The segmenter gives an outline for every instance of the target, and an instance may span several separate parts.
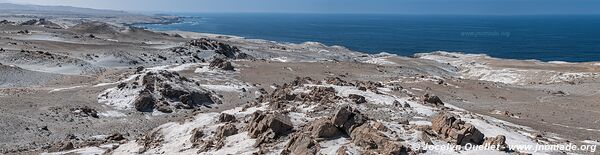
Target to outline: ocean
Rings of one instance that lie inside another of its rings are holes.
[[[283,14],[249,13],[203,13],[201,14],[175,14],[184,17],[184,22],[165,25],[152,24],[139,26],[155,30],[177,30],[232,35],[255,39],[261,39],[293,43],[300,43],[309,41],[318,42],[328,45],[340,45],[356,51],[368,53],[376,53],[385,52],[404,56],[408,56],[418,53],[441,51],[486,54],[493,57],[513,59],[534,59],[544,61],[558,61],[577,62],[600,61],[600,15],[542,15],[520,16],[485,16],[463,15],[400,15],[378,14]]]

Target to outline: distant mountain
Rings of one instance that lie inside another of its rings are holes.
[[[42,14],[49,13],[55,15],[76,15],[99,16],[120,16],[135,15],[124,11],[104,10],[97,9],[83,8],[67,6],[52,6],[30,5],[17,4],[7,3],[0,3],[0,14],[14,14],[18,13],[33,14]]]

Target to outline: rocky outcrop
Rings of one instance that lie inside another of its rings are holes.
[[[280,113],[275,112],[273,113],[268,113],[260,111],[256,111],[258,112],[253,113],[249,123],[246,127],[246,130],[251,138],[258,138],[257,146],[263,143],[267,143],[291,132],[293,128],[293,125],[289,117]]]
[[[320,148],[319,144],[310,134],[302,132],[300,132],[292,135],[289,142],[285,145],[284,150],[280,153],[283,155],[315,155],[319,152]]]
[[[16,23],[11,21],[6,20],[2,20],[1,22],[0,20],[0,25],[13,25]]]
[[[355,85],[349,82],[345,81],[338,77],[329,77],[324,80],[326,84],[330,84],[340,86],[353,86]]]
[[[359,95],[355,94],[349,94],[348,98],[354,103],[358,104],[362,104],[367,102],[364,96]]]
[[[134,107],[137,111],[146,112],[152,112],[155,106],[156,101],[153,96],[149,91],[142,91],[136,98],[134,102],[133,101]]]
[[[48,147],[48,152],[57,152],[62,151],[71,150],[75,148],[73,142],[71,141],[77,138],[74,135],[70,134],[69,134],[61,141],[54,143],[49,149]]]
[[[331,121],[333,125],[340,129],[349,136],[352,132],[352,130],[358,127],[367,122],[368,118],[362,114],[356,109],[346,105],[339,108],[333,117]]]
[[[423,97],[423,103],[427,104],[431,104],[435,106],[443,106],[444,104],[441,99],[437,96],[428,94],[425,94]]]
[[[229,122],[237,122],[236,117],[233,115],[232,115],[225,113],[221,113],[218,118],[218,122],[222,123]]]
[[[144,136],[137,140],[136,141],[141,147],[138,151],[140,154],[145,152],[150,149],[154,148],[159,147],[164,140],[164,135],[162,135],[159,129],[154,129],[152,130],[144,135]]]
[[[240,51],[237,47],[226,44],[215,40],[211,40],[206,38],[202,38],[200,39],[196,39],[192,40],[187,43],[188,46],[197,47],[203,50],[213,50],[218,54],[222,55],[227,58],[230,59],[253,59],[253,57],[247,54]]]
[[[99,96],[99,102],[109,105],[118,104],[122,104],[124,99],[123,94],[134,96],[130,101],[126,101],[132,104],[133,109],[143,112],[150,112],[157,110],[166,113],[171,113],[175,109],[194,109],[215,104],[221,104],[220,97],[213,92],[200,87],[197,81],[189,79],[180,75],[176,72],[173,72],[161,70],[162,71],[149,71],[141,74],[134,79],[120,84],[116,87],[112,89],[108,89]]]
[[[486,137],[483,143],[483,145],[488,146],[495,146],[498,150],[503,151],[509,151],[508,145],[506,143],[506,137],[503,135],[499,135],[495,137]]]
[[[225,60],[219,58],[215,58],[210,62],[209,67],[212,68],[218,68],[224,70],[231,71],[235,70],[234,69],[233,65],[229,62]]]
[[[56,152],[69,150],[74,149],[74,144],[72,142],[68,141],[64,141],[64,142],[55,143],[55,144],[51,146],[48,150],[50,152]]]
[[[190,141],[194,146],[201,145],[203,141],[202,140],[205,135],[201,128],[196,128],[194,129],[193,129],[191,133],[192,133],[192,136],[190,137]]]
[[[59,25],[53,22],[49,21],[45,19],[31,19],[33,20],[26,21],[20,24],[20,25],[37,26],[41,26],[46,28],[55,29],[61,29],[63,28]]]
[[[110,135],[105,138],[105,142],[123,142],[128,139],[124,137],[125,136],[119,133],[114,133]]]
[[[350,135],[354,144],[354,145],[364,148],[367,154],[381,154],[394,155],[407,154],[407,152],[410,152],[410,149],[392,140],[379,131],[368,124],[364,124],[355,128]]]
[[[479,145],[483,143],[484,139],[484,135],[476,128],[471,124],[465,122],[457,118],[451,114],[442,112],[436,115],[432,120],[432,130],[436,133],[438,137],[452,144],[459,145],[465,145],[469,143],[472,144]]]
[[[96,110],[86,106],[83,107],[73,108],[70,109],[71,112],[77,116],[82,117],[88,117],[99,118],[98,113]]]
[[[364,90],[362,91],[370,90],[370,91],[375,93],[379,93],[378,88],[383,87],[383,84],[378,82],[368,81],[357,81],[354,85],[360,89],[358,90]]]
[[[286,145],[282,154],[317,154],[320,149],[319,141],[329,140],[343,136],[347,136],[350,137],[353,144],[362,148],[363,148],[366,154],[405,154],[411,150],[394,141],[380,132],[388,129],[381,123],[373,121],[373,123],[356,109],[349,106],[341,106],[335,113],[334,117],[326,117],[316,120],[299,132],[294,134],[291,139]],[[379,127],[370,126],[371,122],[373,124],[379,124]],[[346,152],[343,150],[337,150],[340,152]]]
[[[224,142],[226,138],[232,135],[238,134],[238,130],[236,126],[235,125],[230,123],[226,123],[225,125],[221,126],[218,127],[214,136],[213,143],[215,148],[218,149],[222,148],[224,146],[225,142]]]
[[[277,86],[275,90],[269,94],[264,94],[259,97],[258,102],[269,102],[272,109],[284,109],[291,102],[299,102],[303,104],[312,104],[327,105],[331,105],[342,97],[337,96],[335,88],[329,87],[303,87],[307,90],[304,92],[294,92],[294,89],[305,84],[311,84],[316,83],[310,78],[306,77],[302,78],[298,77],[292,82]]]
[[[327,117],[325,118],[319,119],[311,123],[307,130],[311,132],[311,136],[318,140],[322,140],[333,139],[339,137],[343,135],[342,131],[341,131],[332,123],[331,118]]]
[[[299,101],[305,103],[317,103],[323,105],[335,103],[335,101],[341,99],[341,97],[337,96],[336,91],[334,88],[330,87],[308,87],[309,92],[305,93],[301,93],[296,96],[295,101]]]

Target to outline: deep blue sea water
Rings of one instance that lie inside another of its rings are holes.
[[[477,16],[455,15],[393,15],[371,14],[367,15],[351,14],[230,14],[177,14],[186,17],[183,23],[164,25],[142,25],[151,29],[160,30],[178,30],[231,35],[284,42],[299,43],[310,41],[320,42],[329,45],[340,45],[356,51],[371,53],[387,52],[407,56],[416,53],[438,51],[462,52],[467,53],[482,53],[495,57],[517,59],[535,59],[545,61],[567,61],[571,62],[600,61],[600,15],[577,15],[573,16],[561,15],[515,16]]]

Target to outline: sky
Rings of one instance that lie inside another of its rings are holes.
[[[136,12],[256,12],[289,13],[380,13],[403,14],[468,14],[472,15],[485,14],[503,15],[526,14],[600,14],[600,0],[0,0],[0,2],[6,2],[24,4],[53,5],[61,5],[102,9],[120,10]]]

